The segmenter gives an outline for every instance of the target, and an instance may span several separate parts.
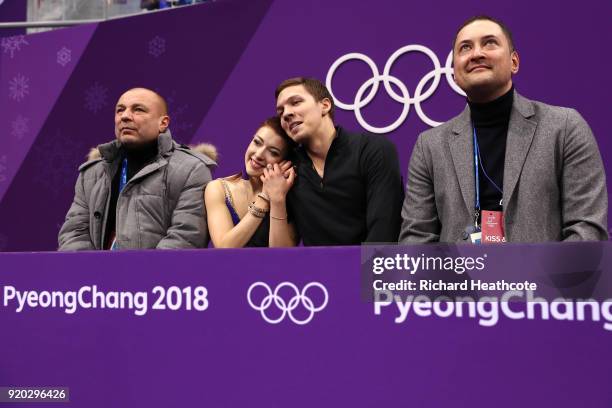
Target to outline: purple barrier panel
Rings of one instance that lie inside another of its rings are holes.
[[[426,407],[455,406],[573,406],[608,407],[612,402],[608,384],[612,374],[610,340],[610,311],[598,321],[514,320],[501,316],[496,321],[462,317],[416,317],[413,313],[401,321],[399,308],[360,300],[360,247],[341,248],[300,248],[284,250],[225,250],[88,253],[0,254],[0,328],[0,386],[68,386],[71,406],[84,407],[132,406],[297,407],[322,406],[380,406],[393,405]],[[113,303],[113,292],[132,293],[133,308],[83,308],[83,303],[73,309],[66,293],[82,291],[86,303],[94,290],[98,300]],[[491,249],[491,259],[516,259],[528,253],[534,263],[539,262],[537,246],[516,246]],[[18,313],[20,295],[47,302],[43,292],[58,292],[57,298],[67,299],[66,307],[34,307],[27,304]],[[604,245],[602,267],[609,275],[611,246]],[[561,244],[540,254],[548,259],[565,248]]]

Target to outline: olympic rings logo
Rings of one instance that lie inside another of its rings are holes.
[[[313,282],[306,284],[300,293],[297,286],[289,282],[282,282],[273,291],[265,282],[255,282],[249,288],[247,292],[247,299],[250,306],[261,313],[262,318],[267,322],[271,324],[276,324],[281,322],[287,315],[295,324],[304,325],[310,322],[313,318],[315,313],[324,309],[327,305],[329,296],[325,287],[320,282]],[[321,305],[315,307],[313,301],[307,295],[307,291],[313,287],[319,288],[324,295],[324,299]],[[266,291],[266,295],[261,301],[259,305],[254,304],[252,298],[252,291],[258,287],[263,287]],[[301,304],[309,312],[308,316],[300,320],[293,315],[293,311]],[[281,311],[281,316],[273,320],[265,313],[273,305]],[[295,294],[287,301],[279,295],[280,290],[285,287],[290,288]]]
[[[405,120],[413,103],[418,116],[423,122],[432,127],[436,127],[442,123],[431,119],[422,110],[421,103],[432,95],[438,87],[442,75],[444,75],[449,85],[456,93],[465,96],[465,94],[454,81],[452,63],[452,50],[448,55],[444,67],[441,67],[439,60],[435,53],[425,46],[413,44],[405,46],[394,52],[386,62],[382,75],[378,72],[378,68],[372,59],[361,53],[349,53],[337,59],[331,66],[326,77],[326,85],[334,100],[336,106],[341,109],[354,111],[357,120],[362,127],[372,133],[381,134],[391,132],[399,127]],[[372,77],[362,84],[356,93],[353,103],[344,103],[334,96],[331,85],[334,74],[341,65],[350,60],[359,60],[365,62],[372,72]],[[403,82],[390,74],[393,65],[400,56],[410,52],[420,52],[429,57],[433,64],[433,69],[420,80],[412,97]],[[386,91],[393,100],[404,105],[398,120],[389,125],[384,127],[375,127],[366,122],[360,110],[370,103],[375,96],[382,81]],[[390,85],[395,84],[399,89],[402,95],[397,94]],[[428,81],[432,81],[427,90],[423,91]],[[364,98],[364,95],[369,88],[369,92]]]

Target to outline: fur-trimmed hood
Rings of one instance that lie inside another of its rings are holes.
[[[187,146],[192,150],[202,154],[208,157],[216,162],[218,157],[218,153],[216,148],[214,145],[207,143],[200,143],[200,144]],[[87,156],[88,161],[100,159],[101,155],[99,150],[96,146],[95,148],[91,148]]]
[[[217,162],[218,157],[218,153],[216,148],[214,145],[207,143],[199,143],[201,144],[193,145],[189,145],[189,148],[208,157],[214,161]]]

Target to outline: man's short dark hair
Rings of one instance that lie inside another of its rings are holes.
[[[314,98],[318,102],[319,102],[326,98],[330,100],[331,104],[331,107],[328,113],[333,122],[335,106],[333,98],[329,91],[323,83],[317,79],[306,77],[294,77],[296,78],[291,78],[284,81],[276,88],[275,95],[275,99],[277,99],[280,93],[286,88],[293,86],[302,85]]]
[[[454,51],[458,34],[463,28],[472,23],[478,21],[489,21],[494,23],[499,26],[506,37],[508,41],[510,48],[511,52],[515,51],[514,41],[513,38],[512,33],[506,24],[504,24],[501,20],[485,15],[479,15],[468,18],[458,29],[455,34],[454,39],[452,46],[453,51]]]

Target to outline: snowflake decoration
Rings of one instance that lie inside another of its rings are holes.
[[[78,175],[77,167],[82,160],[83,154],[86,150],[84,143],[75,139],[68,139],[58,128],[54,137],[48,138],[41,143],[37,144],[34,148],[40,158],[36,160],[37,172],[40,176],[34,180],[45,190],[57,197],[64,195],[73,187]]]
[[[184,133],[193,128],[193,123],[187,121],[186,118],[189,108],[188,104],[179,105],[177,102],[176,91],[173,91],[166,99],[169,109],[168,113],[171,119],[171,129],[174,138],[185,138]],[[163,96],[163,93],[160,89],[156,89],[156,92]]]
[[[6,175],[7,171],[7,157],[7,155],[0,156],[0,183],[6,181],[7,177]]]
[[[29,93],[29,79],[21,74],[20,73],[9,82],[9,94],[12,99],[21,102]]]
[[[85,93],[85,108],[95,114],[107,105],[108,89],[96,82],[96,83],[88,88]]]
[[[57,53],[57,63],[63,67],[64,67],[69,63],[71,62],[71,50],[64,46]]]
[[[152,40],[149,41],[148,46],[148,53],[155,58],[159,58],[161,55],[165,53],[166,49],[166,40],[163,38],[159,36],[155,36]]]
[[[30,45],[26,40],[24,35],[18,35],[16,36],[6,37],[2,38],[0,45],[2,48],[4,53],[9,53],[11,58],[13,58],[16,52],[21,50],[22,45]]]
[[[186,131],[190,130],[193,126],[193,124],[185,121],[185,114],[188,110],[188,105],[183,105],[178,107],[172,108],[172,104],[170,110],[169,115],[172,120],[173,125],[172,126],[172,131],[179,135]]]
[[[18,115],[16,119],[11,123],[11,135],[15,137],[20,140],[29,132],[29,119],[22,116]]]

